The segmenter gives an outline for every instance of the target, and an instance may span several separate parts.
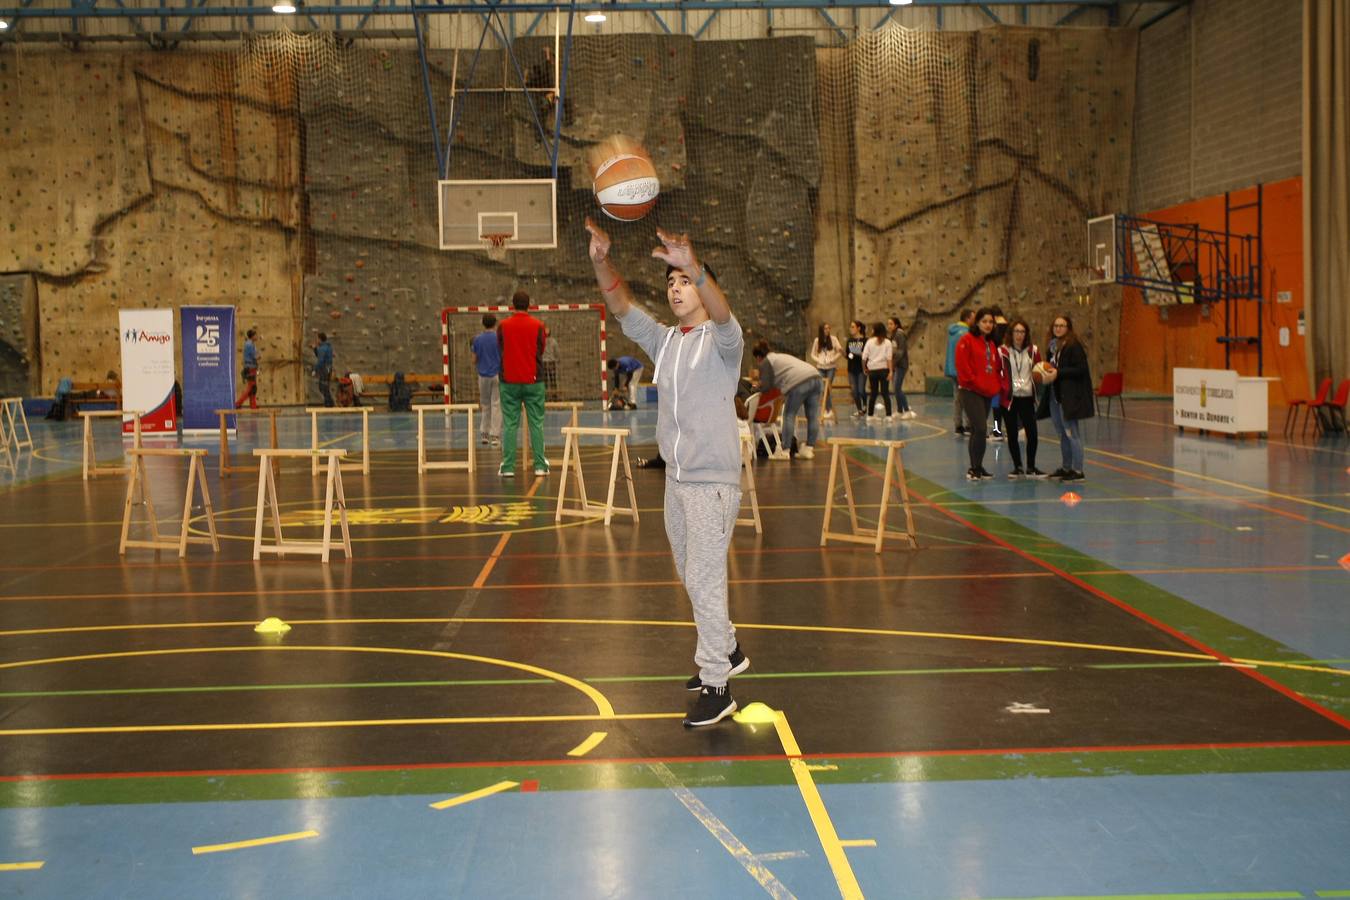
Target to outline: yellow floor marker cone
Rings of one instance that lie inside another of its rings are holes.
[[[739,712],[735,713],[733,717],[736,722],[744,724],[772,724],[775,720],[775,713],[769,706],[761,702],[752,702]]]
[[[291,626],[280,619],[276,617],[268,617],[254,627],[254,632],[261,634],[283,634],[291,630]]]

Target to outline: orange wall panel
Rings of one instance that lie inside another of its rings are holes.
[[[1256,315],[1264,315],[1264,374],[1282,379],[1270,386],[1271,405],[1284,406],[1289,397],[1307,397],[1308,390],[1305,360],[1305,337],[1298,334],[1298,318],[1303,308],[1302,180],[1298,177],[1264,185],[1262,218],[1264,223],[1265,303],[1234,302],[1235,320],[1234,334],[1256,335]],[[1159,307],[1146,305],[1136,289],[1125,288],[1122,299],[1120,362],[1127,390],[1171,393],[1171,370],[1175,367],[1224,368],[1224,346],[1216,341],[1224,332],[1223,304]],[[1172,223],[1191,223],[1222,232],[1224,225],[1224,196],[1217,195],[1142,214],[1143,218]],[[1257,350],[1253,347],[1234,345],[1229,366],[1244,375],[1257,375]],[[1236,233],[1256,233],[1256,209],[1233,211],[1229,228]],[[1230,194],[1231,205],[1242,205],[1256,201],[1255,187]],[[1290,346],[1279,346],[1279,329],[1287,326]],[[1280,292],[1290,292],[1290,303],[1275,302]]]

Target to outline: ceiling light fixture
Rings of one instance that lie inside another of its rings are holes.
[[[4,31],[4,30],[8,29],[9,25],[6,20],[0,19],[0,31]]]
[[[584,18],[585,21],[591,23],[601,23],[607,20],[604,12],[596,11],[587,14]]]
[[[889,0],[889,4],[896,6],[910,5],[914,0]]]
[[[272,11],[277,14],[286,15],[290,15],[296,13],[296,7],[290,3],[286,2],[280,2],[272,6]]]

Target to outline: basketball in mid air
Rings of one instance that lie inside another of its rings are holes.
[[[612,219],[623,221],[636,221],[642,218],[654,207],[660,191],[660,184],[651,160],[639,146],[627,138],[617,137],[604,142],[599,149],[601,158],[594,171],[593,188],[595,196],[603,212]]]

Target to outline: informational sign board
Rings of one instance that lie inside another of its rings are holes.
[[[1175,368],[1173,374],[1174,425],[1184,427],[1233,433],[1237,431],[1237,372],[1230,370]]]
[[[182,355],[183,420],[185,433],[215,432],[219,425],[215,410],[233,408],[237,386],[235,376],[235,308],[230,306],[185,306],[180,309],[181,332],[183,344]],[[234,428],[232,416],[227,418],[227,427]]]
[[[142,429],[144,433],[176,432],[176,410],[173,387],[175,380],[173,318],[171,309],[147,310],[120,310],[119,316],[122,368],[122,409],[143,411]],[[131,420],[123,420],[123,433],[132,431]]]

